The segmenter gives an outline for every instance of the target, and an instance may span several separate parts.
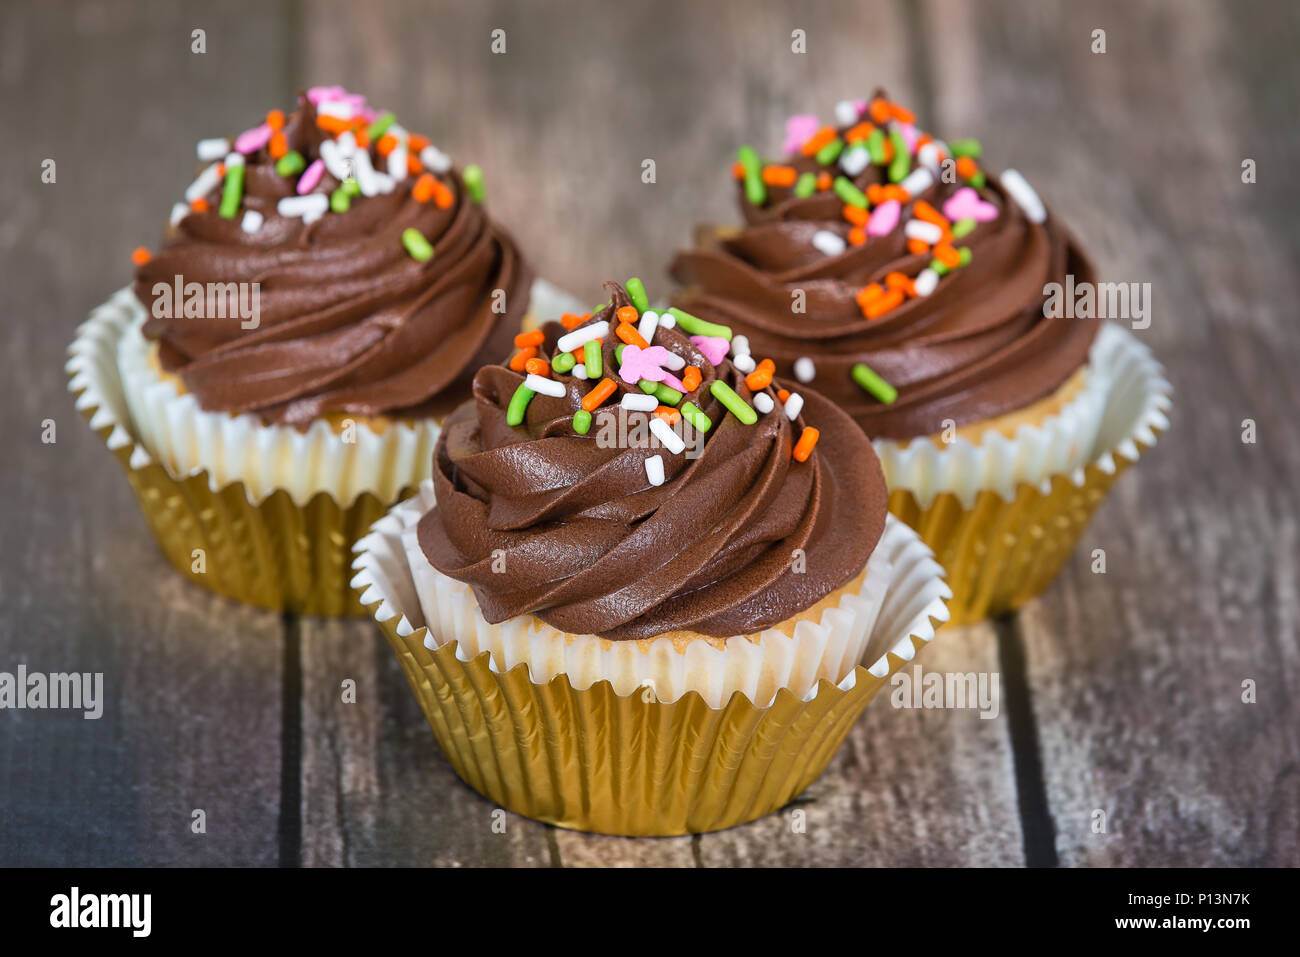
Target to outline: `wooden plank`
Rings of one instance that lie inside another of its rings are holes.
[[[1300,397],[1292,371],[1300,357],[1293,307],[1298,285],[1288,257],[1300,244],[1293,216],[1296,188],[1285,172],[1297,147],[1294,125],[1279,123],[1274,89],[1295,89],[1294,47],[1300,26],[1293,8],[1185,3],[1038,6],[935,3],[926,12],[944,52],[936,84],[947,130],[981,136],[996,164],[1018,166],[1080,233],[1108,279],[1152,282],[1156,313],[1144,336],[1167,365],[1177,390],[1173,432],[1119,484],[1056,586],[1021,614],[1019,624],[1042,747],[1044,781],[1063,865],[1294,865],[1300,862],[1300,794],[1295,763],[1300,707],[1290,690],[1300,678],[1296,636],[1297,527],[1295,495],[1300,469],[1292,416]],[[1241,184],[1240,163],[1256,157],[1262,171],[1257,185]],[[1090,32],[1108,27],[1108,53],[1090,53]],[[1242,418],[1258,421],[1259,443],[1242,444]],[[1258,704],[1242,703],[1242,681],[1258,682]],[[1105,549],[1106,574],[1092,574],[1091,555]],[[1094,831],[1095,812],[1106,814],[1106,832]]]
[[[24,133],[0,141],[0,203],[6,211],[0,234],[7,272],[0,303],[10,322],[0,372],[9,387],[0,418],[11,441],[0,480],[0,535],[8,545],[0,569],[0,670],[104,672],[104,717],[90,722],[71,712],[4,712],[0,722],[0,862],[13,865],[202,864],[276,864],[280,749],[281,626],[277,616],[237,607],[179,579],[154,544],[117,465],[74,410],[62,370],[65,348],[88,311],[130,279],[129,250],[159,236],[171,204],[190,177],[195,139],[231,127],[275,93],[281,82],[273,52],[289,42],[282,18],[272,4],[230,4],[197,18],[172,3],[136,5],[6,4],[1,11],[0,121]],[[208,30],[209,56],[190,54],[190,30],[200,22]],[[57,162],[57,183],[41,184],[41,162],[48,157]],[[191,811],[206,811],[206,835],[191,834]],[[41,422],[56,420],[57,443],[40,443]],[[240,70],[228,68],[233,43],[249,53]]]

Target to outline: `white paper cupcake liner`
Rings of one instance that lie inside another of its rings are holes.
[[[361,603],[382,602],[375,616],[381,621],[401,615],[396,632],[405,636],[427,626],[425,646],[432,651],[454,640],[462,662],[487,652],[494,672],[503,673],[524,663],[534,684],[544,684],[562,674],[577,692],[606,680],[620,697],[647,690],[658,700],[670,704],[693,690],[712,708],[721,708],[738,692],[758,708],[768,707],[782,687],[804,701],[815,695],[819,680],[850,688],[855,667],[862,663],[877,677],[888,673],[887,653],[909,661],[914,655],[913,637],[929,642],[936,622],[948,620],[944,600],[951,595],[940,567],[914,531],[891,516],[856,589],[843,589],[818,616],[799,619],[791,637],[772,627],[755,636],[728,638],[724,649],[703,640],[684,642],[680,648],[668,637],[621,642],[566,634],[529,615],[492,625],[484,619],[470,587],[435,570],[416,543],[415,523],[436,503],[431,482],[425,482],[417,495],[396,506],[357,545],[353,587],[362,591]]]

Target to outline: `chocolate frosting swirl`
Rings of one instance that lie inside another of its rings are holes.
[[[177,373],[205,410],[258,413],[264,422],[304,427],[328,412],[416,417],[441,413],[466,397],[476,368],[505,354],[527,308],[532,275],[508,233],[490,220],[482,207],[469,199],[458,170],[444,174],[455,199],[447,208],[414,199],[410,183],[399,182],[391,193],[356,197],[347,212],[328,213],[314,222],[278,215],[277,201],[295,194],[296,176],[280,177],[266,146],[247,156],[243,208],[234,220],[218,216],[220,185],[207,197],[211,211],[186,215],[150,262],[138,269],[133,290],[151,314],[144,335],[159,340],[162,368]],[[260,322],[256,329],[243,329],[239,318],[159,318],[153,315],[154,283],[172,284],[179,274],[185,283],[260,283]],[[314,106],[302,96],[299,110],[288,117],[284,129],[289,145],[311,163],[328,134],[317,126]],[[437,250],[430,261],[415,261],[403,247],[402,232],[413,226]],[[251,235],[240,228],[243,210],[255,210],[265,218],[261,228]],[[327,172],[311,192],[328,194],[341,184]]]
[[[751,426],[743,424],[710,395],[709,384],[717,377],[751,403],[744,377],[726,359],[716,369],[680,330],[659,328],[652,340],[701,369],[703,382],[692,399],[713,420],[696,459],[670,453],[653,437],[641,447],[617,447],[598,438],[622,414],[632,429],[650,413],[619,410],[619,396],[637,388],[622,383],[606,405],[596,410],[588,435],[576,434],[571,419],[594,382],[560,374],[564,396],[534,395],[522,426],[507,425],[506,407],[523,377],[504,366],[484,366],[474,379],[474,397],[449,416],[435,451],[434,486],[438,505],[418,522],[419,545],[435,569],[472,586],[486,620],[494,623],[530,612],[557,629],[615,640],[647,638],[686,629],[721,638],[753,633],[805,610],[861,572],[883,529],[888,499],[879,462],[859,428],[833,404],[807,390],[803,415],[791,423],[773,385],[766,390],[776,406]],[[792,444],[806,419],[820,430],[820,441],[806,463],[791,459]],[[656,453],[664,458],[666,480],[657,487],[648,482],[644,461]],[[541,354],[550,357],[566,328],[547,322]],[[630,303],[622,287],[607,282],[613,300],[595,321]],[[605,368],[615,370],[615,339],[610,334],[602,345]]]
[[[832,190],[799,199],[789,187],[769,187],[765,205],[753,206],[738,187],[745,225],[731,236],[701,226],[696,249],[677,254],[669,270],[685,288],[673,301],[683,309],[748,335],[754,356],[773,358],[779,375],[789,376],[798,357],[811,357],[817,370],[812,385],[851,415],[869,436],[904,439],[941,432],[947,418],[961,425],[1022,408],[1052,393],[1085,363],[1098,324],[1097,320],[1043,317],[1044,285],[1074,275],[1077,282],[1094,282],[1094,270],[1062,224],[1050,214],[1042,224],[1031,222],[991,174],[978,196],[998,207],[997,219],[981,223],[959,242],[971,248],[971,262],[943,277],[931,296],[911,299],[877,319],[865,319],[855,297],[862,288],[896,270],[914,278],[933,256],[910,254],[903,228],[917,199],[938,208],[965,183],[936,182],[905,206],[895,230],[828,257],[812,245],[812,236],[822,229],[847,238],[851,226],[840,216],[844,202]],[[849,370],[862,361],[899,390],[894,403],[885,405],[854,383]],[[869,164],[853,181],[860,189],[888,182],[882,166]],[[799,156],[789,162],[801,172],[823,170],[812,157]],[[806,293],[806,314],[792,313],[793,291]]]

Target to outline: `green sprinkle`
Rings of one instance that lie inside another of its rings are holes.
[[[474,163],[464,168],[462,175],[462,179],[472,202],[476,204],[482,204],[485,196],[484,180],[481,168]]]
[[[928,267],[940,276],[946,275],[949,271],[949,267],[937,258],[935,258],[930,263]]]
[[[589,379],[599,379],[603,374],[601,343],[595,340],[589,340],[583,347],[584,366]]]
[[[983,170],[977,170],[975,174],[966,181],[977,190],[983,188],[986,184],[986,176]]]
[[[592,421],[592,413],[584,409],[580,409],[574,413],[573,420],[573,427],[575,432],[580,435],[586,435],[591,427]]]
[[[890,163],[888,173],[891,182],[898,183],[907,177],[911,167],[910,157],[906,142],[898,129],[892,129],[890,135],[890,140],[894,148],[894,156]]]
[[[972,252],[969,246],[963,246],[958,249],[961,261],[959,265],[964,266],[969,264],[972,258]]]
[[[959,158],[963,157],[980,158],[982,154],[982,147],[979,140],[972,138],[964,138],[947,142],[952,156]]]
[[[350,177],[341,184],[341,188],[346,192],[348,196],[354,198],[362,194],[359,184],[355,177]]]
[[[223,218],[230,219],[235,218],[242,198],[245,172],[245,168],[243,164],[228,165],[225,178],[223,192],[218,214]]]
[[[733,333],[730,327],[709,322],[671,306],[667,311],[674,317],[678,325],[689,335],[698,335],[723,338],[729,342],[733,339]]]
[[[517,426],[523,423],[528,405],[536,393],[522,382],[517,388],[510,401],[507,411],[507,425]]]
[[[409,255],[417,261],[423,262],[432,258],[434,254],[434,249],[423,235],[415,227],[409,227],[402,232],[402,242]]]
[[[618,343],[615,348],[616,361],[621,365],[623,351],[626,346],[622,343]]]
[[[976,221],[971,218],[964,218],[954,223],[951,230],[952,234],[955,238],[961,238],[973,231],[976,227]]]
[[[283,177],[296,176],[305,170],[306,164],[304,157],[297,151],[289,151],[277,161],[275,167],[277,174]]]
[[[609,307],[611,303],[608,301],[604,303],[593,307],[591,311],[591,314],[593,318],[599,315],[604,310]]]
[[[752,205],[761,206],[766,201],[766,187],[762,180],[761,173],[761,162],[757,154],[751,146],[743,145],[737,151],[737,160],[744,168],[745,192],[748,200]]]
[[[656,383],[656,387],[653,394],[657,397],[661,404],[676,407],[683,397],[682,393],[663,383]]]
[[[680,411],[684,418],[699,432],[706,432],[712,427],[712,422],[707,415],[690,401],[681,404]]]
[[[653,395],[656,389],[657,383],[643,378],[638,380],[637,384],[643,393]]]
[[[576,364],[576,360],[572,354],[567,352],[563,352],[556,355],[552,360],[551,365],[553,370],[559,374],[566,374],[572,371]]]
[[[751,425],[756,423],[758,417],[756,411],[746,403],[728,386],[716,378],[710,385],[711,394],[716,398],[739,420],[744,424]]]
[[[333,191],[330,196],[330,207],[333,212],[338,213],[346,212],[350,208],[351,196],[342,185]]]
[[[642,281],[638,278],[633,277],[627,280],[625,284],[625,289],[632,303],[638,311],[638,313],[642,313],[649,308],[649,301]]]
[[[812,196],[816,190],[816,174],[810,171],[800,175],[793,189],[793,193],[796,197],[805,198]]]
[[[367,129],[367,136],[372,142],[378,140],[388,129],[395,121],[395,117],[392,112],[386,111],[375,119]]]
[[[867,138],[866,143],[872,163],[876,165],[883,165],[885,162],[885,137],[883,133],[878,127],[871,131]]]
[[[897,397],[897,389],[887,382],[865,364],[857,363],[852,368],[851,373],[854,380],[860,387],[884,404],[888,405],[893,403]]]
[[[844,147],[844,143],[842,139],[836,137],[815,153],[815,160],[822,165],[829,165],[835,162],[839,157]]]
[[[841,176],[834,179],[833,188],[837,195],[847,204],[864,209],[868,208],[868,200],[864,193],[860,190],[846,177]]]

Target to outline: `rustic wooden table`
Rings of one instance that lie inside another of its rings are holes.
[[[1295,4],[1186,0],[1139,2],[702,2],[388,3],[240,2],[199,6],[159,3],[7,3],[0,7],[0,228],[8,341],[0,356],[6,460],[0,481],[0,669],[104,671],[106,705],[98,722],[65,712],[0,712],[0,864],[331,865],[1201,865],[1300,865],[1300,647],[1298,643],[1300,328],[1297,324],[1300,179],[1288,166],[1300,152],[1300,9]],[[1177,391],[1173,429],[1112,494],[1055,586],[1017,615],[977,627],[945,630],[921,660],[927,669],[1001,674],[1002,715],[870,707],[826,773],[799,802],[808,826],[796,834],[786,812],[725,833],[641,841],[575,834],[510,816],[504,835],[491,828],[493,807],[454,777],[373,623],[296,619],[237,606],[181,581],[152,542],[117,466],[73,410],[61,366],[74,326],[129,277],[128,251],[153,242],[189,171],[195,139],[237,130],[305,84],[339,81],[485,167],[492,213],[511,227],[544,276],[594,300],[600,279],[638,274],[665,290],[664,265],[699,218],[734,219],[727,170],[734,145],[748,138],[775,149],[783,117],[884,85],[938,131],[980,137],[993,164],[1019,167],[1088,244],[1107,278],[1153,284],[1154,322],[1141,334],[1166,364]],[[640,182],[642,158],[657,160],[658,184]],[[206,810],[207,834],[190,833],[192,809]],[[340,703],[344,678],[358,682],[357,704]],[[507,53],[489,52],[492,29],[506,30]],[[1089,553],[1106,549],[1107,573],[1092,574]],[[191,30],[206,30],[207,53],[191,53]],[[807,53],[791,53],[791,30],[806,30]],[[44,419],[56,420],[57,443],[40,442]],[[44,159],[57,160],[57,182],[41,183]],[[1258,442],[1242,443],[1242,420],[1255,420]],[[1258,183],[1241,182],[1246,158],[1257,162]],[[1092,52],[1094,29],[1106,30],[1106,53]],[[1256,702],[1241,701],[1245,679],[1257,683]]]

